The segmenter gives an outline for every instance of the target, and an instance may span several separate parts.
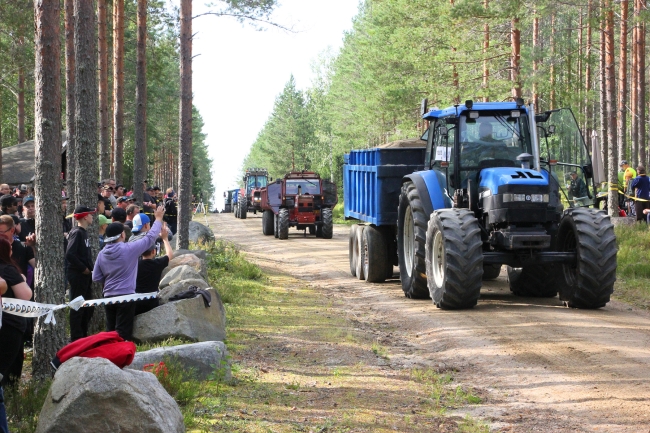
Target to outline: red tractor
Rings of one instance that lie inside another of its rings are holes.
[[[270,235],[274,234],[276,238],[287,239],[289,227],[295,227],[299,230],[309,231],[309,234],[331,240],[333,233],[333,222],[332,209],[338,201],[336,184],[322,178],[314,172],[303,171],[301,172],[291,172],[254,194],[260,194],[261,207],[263,211],[262,222],[264,235]]]

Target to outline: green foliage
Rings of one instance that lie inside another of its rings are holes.
[[[430,402],[435,410],[442,413],[449,408],[453,408],[467,404],[478,404],[482,402],[481,398],[473,394],[472,390],[468,390],[460,386],[452,386],[453,376],[448,373],[441,374],[430,369],[424,370],[416,369],[410,374],[415,381],[425,384],[429,391],[429,396]]]
[[[617,280],[614,292],[614,296],[641,308],[650,309],[650,288],[647,283],[650,273],[650,262],[648,258],[650,251],[650,232],[646,224],[637,224],[630,226],[620,225],[615,228],[619,250],[617,256]]]
[[[42,382],[31,380],[29,381],[21,381],[15,388],[8,387],[4,389],[4,395],[8,421],[10,431],[16,433],[31,433],[35,431],[38,423],[38,417],[45,401],[51,382],[50,380]]]

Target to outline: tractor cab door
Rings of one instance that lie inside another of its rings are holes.
[[[590,154],[572,111],[566,108],[546,112],[536,116],[540,148],[540,160],[542,168],[549,172],[551,184],[555,184],[559,189],[561,202],[567,207],[588,207],[594,204],[596,196],[596,184],[605,179],[598,179],[603,174],[595,173]]]
[[[428,137],[425,169],[439,170],[447,181],[446,188],[449,194],[452,194],[454,189],[458,187],[448,180],[453,177],[454,169],[453,170],[454,159],[454,150],[457,126],[451,123],[447,123],[446,118],[441,118],[431,122]]]

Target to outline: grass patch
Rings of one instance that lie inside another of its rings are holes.
[[[614,297],[644,309],[650,309],[650,286],[648,282],[650,275],[650,232],[646,224],[635,224],[630,226],[620,225],[615,228],[619,249],[617,257],[617,281],[615,286]]]
[[[448,373],[441,374],[433,370],[429,369],[424,370],[418,369],[414,369],[411,374],[412,378],[416,381],[423,384],[427,388],[429,401],[432,406],[433,410],[443,413],[448,409],[452,409],[461,406],[469,404],[478,404],[482,402],[481,398],[474,394],[472,390],[468,390],[458,385],[453,385],[453,376]]]
[[[352,225],[360,222],[356,220],[346,220],[344,216],[344,204],[340,201],[332,210],[333,217],[333,221],[335,224]]]
[[[9,429],[13,433],[33,433],[36,429],[38,422],[38,417],[47,396],[51,381],[40,382],[32,380],[27,381],[21,381],[16,387],[8,388],[4,388],[4,393]]]

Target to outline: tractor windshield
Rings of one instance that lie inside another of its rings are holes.
[[[267,177],[262,175],[258,176],[250,176],[248,179],[248,185],[249,189],[256,188],[261,188],[267,186]]]
[[[321,191],[320,186],[320,181],[317,179],[292,179],[286,181],[286,195],[294,195],[299,193],[299,186],[301,194],[320,194]]]
[[[460,116],[459,129],[460,161],[460,170],[475,170],[489,166],[496,167],[517,167],[521,165],[516,157],[523,153],[532,154],[532,149],[527,116],[522,112],[518,112],[519,117],[511,117],[511,113],[479,112],[479,118],[471,119],[465,116]]]

